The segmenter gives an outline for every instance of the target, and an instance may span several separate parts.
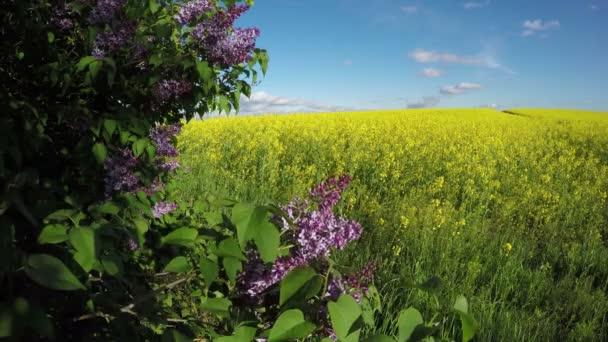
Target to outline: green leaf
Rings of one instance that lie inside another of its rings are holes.
[[[107,255],[100,258],[101,263],[106,273],[112,276],[116,277],[122,275],[124,271],[123,261],[118,256],[114,255]]]
[[[258,225],[255,233],[254,240],[260,254],[261,259],[265,262],[273,262],[279,254],[280,240],[280,234],[277,228],[271,223],[266,220]]]
[[[94,157],[98,164],[103,164],[103,163],[107,157],[107,150],[106,146],[102,143],[97,143],[93,146],[92,150]]]
[[[67,227],[63,225],[57,224],[52,224],[44,227],[40,234],[38,238],[38,244],[54,244],[63,242],[68,240]]]
[[[280,286],[280,296],[279,305],[282,306],[295,295],[311,280],[318,274],[312,268],[308,267],[299,267],[289,272],[285,278],[281,281]]]
[[[198,230],[191,228],[180,228],[175,230],[167,235],[161,238],[161,244],[166,245],[166,244],[173,245],[178,245],[186,247],[191,247],[194,243],[198,235]]]
[[[247,260],[239,246],[238,242],[232,238],[228,238],[223,240],[219,243],[218,250],[218,256],[225,257],[232,257],[243,261]]]
[[[202,275],[205,281],[205,284],[207,288],[218,278],[219,272],[219,268],[218,263],[209,259],[202,255],[199,263],[199,267]]]
[[[424,323],[422,316],[419,311],[414,308],[408,308],[400,313],[398,321],[399,332],[399,336],[398,341],[403,342],[409,341],[412,334],[418,325],[420,325]]]
[[[117,126],[117,121],[112,119],[105,119],[103,123],[104,129],[111,137],[116,130]]]
[[[191,265],[189,264],[187,259],[183,256],[179,256],[174,258],[164,267],[163,272],[183,273],[187,272],[191,270]]]
[[[375,311],[369,299],[365,297],[364,296],[361,300],[362,314],[363,322],[369,327],[373,327],[375,324],[375,320],[374,315]]]
[[[314,331],[316,327],[315,325],[309,322],[305,321],[303,313],[298,309],[284,311],[277,319],[270,332],[268,340],[270,342],[277,342],[298,339],[303,339]]]
[[[460,317],[462,325],[462,341],[465,342],[469,341],[472,339],[479,328],[479,326],[475,318],[468,313],[468,303],[465,297],[461,295],[457,299],[454,305],[453,309]]]
[[[280,245],[280,234],[278,230],[273,224],[268,221],[268,211],[266,207],[255,207],[251,204],[239,203],[233,207],[232,214],[232,220],[237,228],[237,235],[241,248],[245,248],[247,242],[252,239],[255,241],[263,261],[267,262],[271,262],[275,260],[278,254],[278,250]]]
[[[47,39],[49,43],[53,43],[55,39],[55,36],[53,32],[47,32]]]
[[[64,290],[68,291],[75,290],[85,290],[85,287],[63,263],[62,261],[52,256],[45,254],[32,254],[27,258],[27,262],[24,268],[27,275],[34,281],[43,286],[56,290]]]
[[[135,227],[138,240],[138,244],[139,246],[143,246],[145,241],[145,234],[149,229],[148,221],[144,219],[140,218],[134,218],[132,222]]]
[[[24,57],[25,56],[24,52],[20,51],[16,53],[16,58],[17,56],[18,60],[22,60]]]
[[[95,57],[91,56],[87,56],[82,58],[81,58],[77,65],[76,66],[78,72],[80,72],[84,70],[88,65],[97,60]]]
[[[148,5],[149,8],[152,14],[154,14],[158,11],[160,7],[156,0],[149,0]]]
[[[236,342],[253,341],[256,333],[256,328],[247,326],[238,326],[233,336],[224,336],[216,338],[212,341],[217,342]]]
[[[254,205],[247,203],[238,203],[233,207],[232,212],[232,221],[237,229],[237,235],[240,246],[244,249],[247,242],[253,238],[254,234],[253,226],[252,222],[255,218],[256,208]]]
[[[207,298],[201,305],[201,309],[210,312],[217,314],[227,314],[232,304],[230,300],[226,298]]]
[[[97,76],[103,65],[103,62],[100,60],[96,60],[88,65],[89,71],[93,79],[95,79]]]
[[[242,261],[236,258],[232,257],[224,257],[222,261],[224,269],[230,281],[235,281],[239,272],[242,270]]]
[[[358,340],[358,334],[359,329],[351,334],[351,329],[355,323],[361,316],[361,309],[353,297],[349,295],[341,295],[337,302],[330,301],[328,304],[328,308],[332,325],[336,334],[339,339],[344,341],[353,340],[353,334],[357,337],[355,340]]]
[[[77,211],[69,209],[60,209],[48,215],[45,219],[45,221],[65,221],[72,218],[73,216],[77,214]]]
[[[77,252],[74,256],[74,258],[86,272],[89,272],[93,267],[96,261],[96,243],[95,232],[90,228],[76,227],[70,230],[69,237],[70,242]]]
[[[117,205],[111,202],[107,202],[103,204],[98,206],[93,209],[96,212],[100,214],[116,215],[119,213],[120,209]]]
[[[132,146],[132,150],[135,156],[135,157],[139,157],[143,152],[144,154],[145,149],[149,142],[148,143],[148,139],[144,138],[140,139],[138,139]]]
[[[206,61],[201,61],[196,57],[195,56],[195,61],[197,72],[201,81],[205,82],[209,82],[213,77],[213,69],[208,65],[210,64]]]

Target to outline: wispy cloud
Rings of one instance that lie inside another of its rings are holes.
[[[346,108],[324,104],[309,100],[276,96],[263,91],[261,91],[252,93],[250,98],[241,95],[240,106],[240,110],[239,114],[253,114],[276,113],[303,112],[328,112],[345,110]]]
[[[347,66],[351,66],[353,63],[354,62],[350,59],[346,59],[345,61],[344,59],[343,65]]]
[[[484,104],[479,106],[479,108],[483,108],[498,109],[498,105],[494,103],[489,103],[491,104]]]
[[[403,13],[410,14],[416,14],[418,11],[418,7],[414,6],[403,6],[400,8]]]
[[[589,6],[589,10],[590,9],[595,11],[600,9],[600,7],[596,4],[590,4]]]
[[[490,4],[491,1],[489,0],[485,0],[487,1],[473,1],[465,2],[462,6],[466,9],[475,9],[484,7]]]
[[[446,95],[461,95],[467,93],[472,90],[480,89],[482,86],[478,84],[465,82],[463,82],[456,85],[449,86],[445,86],[441,88],[440,89],[440,93]]]
[[[429,96],[425,97],[416,99],[413,99],[406,101],[407,108],[429,108],[434,107],[439,104],[440,100],[440,98],[435,96]]]
[[[425,76],[423,77],[433,78],[440,77],[442,74],[441,70],[433,68],[426,68],[421,71],[421,75]]]
[[[439,62],[457,64],[482,65],[484,62],[481,58],[474,56],[460,56],[455,54],[449,53],[438,52],[429,50],[421,49],[416,49],[408,55],[415,61],[421,63],[434,63]]]
[[[439,63],[452,64],[469,65],[483,67],[491,69],[496,69],[513,75],[516,74],[513,70],[501,64],[498,60],[495,49],[491,45],[485,44],[482,52],[476,56],[456,55],[458,54],[421,49],[416,49],[409,53],[409,57],[419,63]]]
[[[541,19],[537,19],[533,20],[528,20],[524,21],[522,25],[523,29],[521,35],[526,37],[532,36],[540,32],[545,32],[559,29],[561,25],[558,20],[552,20],[544,21]]]

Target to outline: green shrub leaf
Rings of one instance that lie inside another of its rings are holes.
[[[170,245],[178,245],[186,247],[191,247],[196,240],[198,233],[197,229],[189,228],[179,228],[160,239],[163,245],[169,244]]]
[[[288,273],[286,277],[281,281],[280,286],[280,296],[279,305],[283,305],[295,295],[310,281],[318,275],[312,268],[308,267],[298,267]]]
[[[201,309],[216,314],[222,315],[227,314],[232,303],[229,299],[225,298],[207,298],[201,305]]]
[[[199,267],[207,288],[218,278],[219,272],[219,268],[218,263],[214,261],[209,259],[204,256],[202,256],[199,263]]]
[[[55,244],[67,241],[68,239],[67,231],[67,227],[63,225],[57,224],[52,224],[44,227],[38,238],[38,244]]]
[[[409,341],[416,327],[424,323],[422,316],[419,311],[414,308],[408,308],[400,313],[398,321],[399,335],[398,342],[404,342]]]
[[[76,249],[77,253],[74,255],[74,259],[78,262],[85,271],[88,272],[92,269],[96,261],[96,241],[95,232],[90,228],[76,227],[71,229],[69,236],[69,240],[72,246]]]
[[[163,270],[164,272],[183,273],[187,272],[191,270],[191,266],[188,261],[184,256],[179,256],[174,258],[165,266]]]
[[[332,325],[337,336],[342,341],[358,341],[359,330],[351,332],[352,328],[360,317],[362,312],[360,307],[352,296],[348,295],[341,295],[336,303],[332,301],[328,303],[328,308]]]
[[[293,309],[283,312],[277,319],[270,332],[268,340],[270,342],[278,342],[304,338],[314,331],[315,325],[304,320],[303,312],[297,309]]]
[[[107,157],[107,150],[106,146],[102,143],[97,143],[93,145],[92,152],[94,156],[94,157],[98,164],[103,164],[103,163]]]
[[[468,313],[468,303],[465,297],[461,295],[457,299],[455,303],[453,308],[455,312],[459,315],[462,325],[462,341],[465,342],[469,341],[473,338],[479,327],[478,323],[473,316]]]
[[[27,262],[24,268],[27,275],[33,280],[39,284],[46,287],[57,290],[64,290],[68,291],[77,290],[86,290],[84,286],[64,264],[62,261],[52,256],[45,254],[32,254],[27,258]]]

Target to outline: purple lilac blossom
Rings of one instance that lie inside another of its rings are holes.
[[[210,61],[227,65],[238,64],[250,60],[250,53],[255,49],[255,42],[260,33],[257,28],[241,29],[232,27],[234,23],[243,13],[250,8],[246,5],[240,5],[238,6],[231,6],[226,10],[221,9],[215,13],[213,17],[202,22],[193,29],[192,35],[206,52]]]
[[[130,251],[134,251],[138,249],[138,244],[134,239],[130,238],[129,238],[127,242],[127,246]]]
[[[207,0],[193,0],[181,6],[174,18],[177,22],[183,25],[192,23],[197,17],[214,9],[214,5],[211,1]]]
[[[114,53],[126,45],[131,40],[136,29],[136,23],[130,22],[123,25],[113,31],[99,33],[96,37],[91,55],[98,59],[102,59],[108,55]]]
[[[177,209],[177,205],[178,204],[161,201],[155,204],[152,210],[154,218],[160,218],[164,215],[176,210]]]
[[[63,4],[53,11],[51,18],[51,23],[55,26],[62,30],[68,30],[73,29],[74,23],[71,17],[71,10],[68,4]]]
[[[166,80],[162,80],[158,82],[155,91],[157,97],[157,101],[161,104],[165,104],[175,99],[179,98],[185,94],[189,93],[192,89],[192,83],[186,80],[181,80],[170,79]]]
[[[151,185],[146,187],[146,186],[141,187],[137,190],[143,191],[146,195],[151,196],[155,194],[157,192],[163,189],[165,185],[158,179],[159,178],[155,179]]]
[[[157,149],[157,155],[164,157],[177,157],[179,154],[172,142],[173,137],[181,132],[181,124],[175,124],[173,125],[158,125],[151,129],[149,135],[152,140],[156,143]]]
[[[308,205],[306,201],[294,200],[283,209],[296,226],[292,228],[286,219],[282,218],[283,230],[294,230],[291,236],[294,246],[290,251],[290,255],[278,258],[269,270],[263,266],[259,258],[250,259],[251,267],[246,266],[241,278],[240,287],[250,296],[256,296],[285,277],[289,271],[299,266],[306,265],[310,262],[324,256],[329,256],[331,249],[343,249],[348,242],[359,239],[362,229],[360,224],[354,221],[349,221],[335,215],[332,211],[333,207],[340,198],[340,192],[344,190],[350,180],[347,176],[338,178],[332,178],[313,189],[310,193],[320,201],[319,210],[311,211],[307,209]]]
[[[134,191],[139,183],[140,179],[134,174],[133,170],[137,164],[137,160],[136,159],[130,150],[125,148],[120,150],[114,155],[106,159],[104,163],[104,168],[106,172],[106,175],[104,179],[105,185],[105,193],[106,197],[111,197],[112,192],[124,190],[125,191]]]
[[[88,19],[90,24],[98,24],[109,23],[115,16],[118,11],[123,7],[127,0],[97,0],[96,5],[91,11]]]
[[[172,161],[166,161],[158,165],[161,170],[167,172],[169,172],[177,170],[180,166],[179,162],[174,160],[170,160]]]

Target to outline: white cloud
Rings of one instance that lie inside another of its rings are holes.
[[[416,14],[418,12],[418,8],[415,6],[403,6],[402,5],[401,10],[403,13],[412,14]]]
[[[408,55],[415,61],[421,63],[430,63],[439,62],[457,64],[482,65],[485,63],[481,58],[473,56],[460,56],[450,53],[445,53],[433,51],[422,49],[416,49]]]
[[[486,6],[490,4],[490,0],[486,0],[488,1],[472,1],[464,3],[463,6],[466,9],[472,9],[481,8]]]
[[[318,103],[314,101],[276,96],[263,91],[252,93],[250,99],[242,95],[240,102],[240,110],[239,114],[254,114],[277,113],[302,112],[330,112],[343,110],[347,109],[345,108]]]
[[[440,89],[440,93],[446,95],[461,95],[466,93],[472,90],[479,89],[483,86],[473,83],[463,82],[456,85],[449,86],[445,86],[441,88]]]
[[[347,66],[351,66],[353,63],[351,59],[347,59],[342,63]]]
[[[600,7],[599,6],[595,4],[593,4],[589,5],[589,7],[590,9],[596,11],[594,10],[599,10]]]
[[[490,103],[492,104],[486,104],[478,106],[481,108],[485,108],[496,109],[498,108],[498,105],[494,103]]]
[[[422,70],[421,73],[424,77],[433,78],[439,77],[443,74],[442,73],[440,70],[432,68],[426,68]]]
[[[407,107],[408,108],[428,108],[433,107],[439,104],[440,100],[440,98],[438,97],[432,96],[428,96],[422,98],[414,99],[406,101]]]
[[[523,22],[522,27],[523,27],[522,36],[526,37],[534,35],[540,32],[555,30],[560,29],[560,22],[557,20],[552,20],[544,21],[540,19],[533,20],[527,20]]]

